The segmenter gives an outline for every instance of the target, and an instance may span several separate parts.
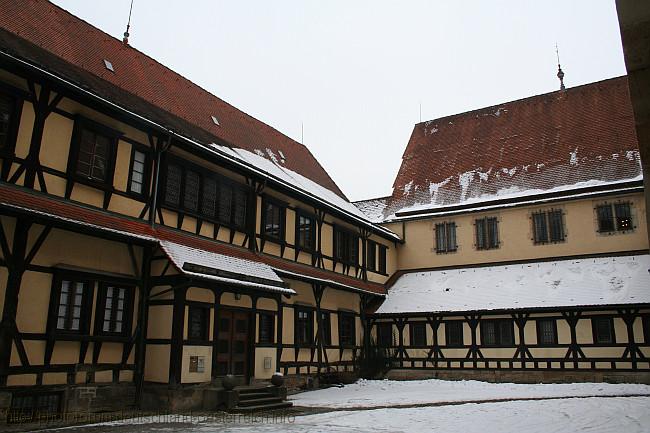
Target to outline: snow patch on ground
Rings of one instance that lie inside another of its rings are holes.
[[[347,408],[398,406],[491,400],[562,397],[607,396],[650,394],[650,386],[638,384],[579,383],[565,384],[534,384],[492,383],[469,380],[463,381],[449,381],[434,379],[406,381],[384,380],[362,380],[340,388],[330,388],[301,393],[290,397],[294,405],[310,407]]]

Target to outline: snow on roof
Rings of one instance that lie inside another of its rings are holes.
[[[383,197],[377,198],[364,200],[353,202],[354,205],[365,214],[370,221],[374,223],[380,223],[385,220],[384,211],[386,208],[390,197]]]
[[[640,156],[626,76],[549,93],[416,124],[402,158],[402,163],[393,185],[393,193],[383,214],[387,218],[396,213],[508,198],[513,195],[573,188],[577,185],[598,182],[617,182],[639,178],[641,173]]]
[[[643,175],[640,174],[632,178],[613,181],[593,180],[580,182],[570,185],[565,185],[552,188],[546,190],[538,189],[521,190],[517,187],[512,187],[498,191],[495,195],[486,194],[479,197],[468,199],[453,205],[439,206],[432,206],[431,203],[416,205],[403,208],[390,215],[384,217],[383,221],[389,221],[399,219],[407,214],[444,214],[446,211],[455,209],[461,206],[471,206],[471,210],[501,206],[497,202],[514,201],[514,203],[529,203],[553,194],[561,194],[561,198],[574,198],[588,196],[589,193],[581,193],[591,188],[598,188],[607,187],[607,191],[611,191],[622,192],[630,190],[634,190],[634,188],[620,188],[631,183],[643,181]],[[481,206],[482,204],[494,202],[494,206]],[[381,218],[376,222],[382,222]]]
[[[532,263],[418,272],[401,275],[389,290],[386,300],[375,313],[447,312],[599,305],[614,305],[650,303],[650,254],[626,256],[590,258]]]
[[[286,288],[282,279],[267,264],[221,254],[198,249],[168,241],[161,240],[159,245],[178,269],[186,275],[191,275],[232,284],[258,288],[285,293],[295,294],[294,290]],[[242,276],[248,277],[249,282],[240,280]]]
[[[209,146],[222,153],[251,165],[310,195],[327,203],[367,223],[373,223],[366,214],[360,210],[353,204],[332,191],[305,177],[298,173],[283,166],[281,162],[273,155],[270,160],[264,157],[264,153],[261,150],[255,153],[239,148],[232,148],[213,143]],[[377,230],[385,232],[393,237],[397,238],[397,235],[382,227],[376,226]]]

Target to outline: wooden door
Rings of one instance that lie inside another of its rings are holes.
[[[232,374],[238,376],[248,376],[249,332],[249,321],[250,317],[248,312],[235,310],[221,309],[219,312],[219,319],[217,333],[217,359],[216,366],[217,376],[224,376],[228,374]]]

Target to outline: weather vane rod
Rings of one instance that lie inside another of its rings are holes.
[[[134,0],[131,0],[130,7],[129,15],[126,30],[124,34],[123,41],[123,45],[128,45],[129,38],[130,34],[129,35],[131,17],[132,13],[132,9]]]

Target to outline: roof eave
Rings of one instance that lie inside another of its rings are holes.
[[[241,167],[254,174],[270,179],[288,189],[311,199],[336,212],[392,239],[398,242],[399,236],[391,231],[369,221],[364,220],[314,195],[300,189],[270,174],[240,160],[234,158],[216,149],[210,149],[205,145],[195,140],[178,133],[167,127],[151,120],[146,117],[125,108],[113,102],[58,75],[28,61],[17,57],[0,49],[0,54],[11,61],[16,62],[65,86],[92,98],[112,109],[118,110],[125,114],[145,123],[154,129],[165,134],[169,134],[175,138],[202,150],[206,151]]]

